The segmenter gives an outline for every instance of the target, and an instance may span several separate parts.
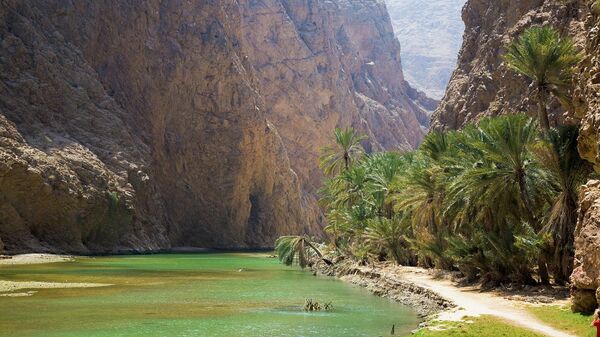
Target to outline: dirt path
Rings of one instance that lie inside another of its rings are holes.
[[[477,289],[473,287],[457,287],[450,280],[436,279],[425,271],[419,268],[411,268],[405,267],[401,273],[400,278],[431,290],[454,302],[459,308],[459,310],[441,313],[440,320],[458,320],[465,316],[491,315],[503,319],[513,325],[525,328],[538,333],[551,337],[577,337],[558,330],[540,321],[521,306],[514,302],[492,293],[481,292]],[[388,277],[398,277],[398,275],[388,275]]]

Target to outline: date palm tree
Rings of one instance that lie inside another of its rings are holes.
[[[568,38],[562,38],[557,30],[549,26],[529,28],[508,46],[504,59],[510,69],[531,79],[535,87],[539,108],[538,117],[541,128],[545,132],[550,129],[550,125],[547,106],[552,95],[563,103],[568,101],[572,78],[574,70],[580,59],[580,55],[576,52],[573,41]]]
[[[296,261],[303,270],[308,265],[309,259],[309,250],[311,250],[324,262],[329,265],[333,264],[329,259],[325,258],[319,249],[305,236],[282,236],[277,239],[275,243],[275,251],[280,261],[286,265],[291,266]]]
[[[367,220],[367,226],[363,235],[364,240],[371,249],[377,252],[384,252],[393,259],[399,265],[403,264],[407,265],[412,263],[409,251],[409,242],[407,238],[410,231],[410,221],[406,221],[401,215],[396,215],[392,218],[379,217]]]
[[[321,158],[321,168],[326,175],[330,176],[338,174],[349,169],[360,159],[364,152],[361,142],[367,138],[366,136],[360,135],[351,127],[344,129],[336,128],[334,131],[335,145],[324,149]]]
[[[556,129],[552,129],[547,136],[547,142],[541,142],[533,150],[539,163],[550,173],[558,191],[558,195],[554,199],[549,214],[546,218],[542,233],[550,236],[550,248],[552,256],[550,266],[556,283],[563,284],[567,281],[572,271],[574,254],[574,234],[577,218],[578,187],[585,182],[586,178],[592,171],[591,165],[580,157],[577,148],[578,126],[574,125],[566,125]]]
[[[442,253],[445,247],[444,237],[445,229],[445,223],[441,213],[445,187],[442,178],[442,169],[433,162],[428,156],[418,156],[402,178],[398,180],[394,188],[397,192],[392,197],[395,203],[394,208],[397,213],[405,212],[410,215],[415,239],[414,244],[421,255],[421,263],[427,266],[434,266],[440,268],[447,268],[448,264]]]
[[[529,150],[539,139],[536,123],[523,115],[512,115],[481,120],[479,127],[471,127],[464,131],[464,137],[461,141],[463,147],[461,157],[464,162],[464,171],[457,176],[448,187],[447,209],[463,209],[453,214],[461,214],[453,220],[464,220],[467,225],[483,226],[482,230],[485,241],[493,247],[496,255],[504,255],[513,257],[504,259],[507,263],[501,267],[507,270],[516,267],[511,271],[522,280],[529,280],[528,271],[517,263],[513,263],[520,253],[519,242],[519,234],[528,234],[541,230],[540,211],[549,198],[548,193],[552,188],[547,172],[534,161]],[[546,264],[542,258],[538,258],[538,271],[543,284],[549,282]]]

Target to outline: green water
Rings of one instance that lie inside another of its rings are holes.
[[[0,297],[0,336],[217,336],[224,337],[249,336],[363,336],[372,337],[389,335],[392,324],[396,324],[396,336],[403,336],[416,327],[418,320],[411,310],[396,303],[372,295],[366,290],[329,278],[314,277],[311,273],[283,266],[265,254],[209,253],[205,254],[176,254],[80,258],[74,262],[21,266],[0,266],[0,280],[109,283],[113,286],[99,288],[41,289],[31,297]],[[300,309],[306,298],[333,302],[334,310],[329,312],[306,313]]]

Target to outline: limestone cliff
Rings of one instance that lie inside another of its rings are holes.
[[[320,149],[331,143],[332,131],[336,126],[350,125],[369,136],[368,150],[394,149],[405,150],[416,147],[422,138],[428,119],[424,110],[435,106],[409,86],[404,79],[400,59],[400,46],[396,39],[384,4],[378,1],[323,1],[269,0],[259,1],[243,0],[244,43],[247,47],[249,60],[257,71],[261,92],[265,98],[268,116],[280,132],[289,154],[292,165],[309,196],[320,186],[322,176],[318,167]]]
[[[600,304],[600,236],[600,181],[590,181],[580,192],[580,204],[579,217],[576,232],[575,248],[576,250],[574,271],[571,277],[574,298],[573,303],[573,310],[578,311],[590,312]],[[576,93],[580,101],[580,105],[576,117],[581,118],[581,130],[578,144],[580,155],[595,165],[596,172],[600,172],[600,56],[600,3],[587,2],[582,5],[589,6],[590,10],[585,21],[585,46],[584,53],[585,57],[581,65],[581,73],[577,80],[578,86]]]
[[[372,148],[409,148],[418,144],[428,118],[418,104],[431,104],[403,81],[398,50],[384,6],[377,1],[184,1],[174,0],[72,1],[68,0],[38,1],[1,0],[0,13],[0,239],[8,252],[34,251],[105,252],[124,250],[150,250],[182,245],[209,247],[268,247],[278,235],[289,233],[319,233],[319,223],[313,193],[320,176],[317,170],[318,149],[329,141],[327,137],[334,126],[353,125],[370,135]]]
[[[457,67],[452,76],[444,97],[432,117],[432,129],[457,129],[484,116],[492,116],[509,113],[524,112],[534,112],[536,101],[531,99],[528,81],[503,65],[502,56],[506,45],[526,29],[534,25],[551,25],[566,35],[573,37],[579,44],[583,44],[583,21],[586,12],[580,0],[518,0],[468,0],[462,12],[465,29],[463,45],[459,54]],[[564,111],[556,105],[552,110],[551,120],[560,120]]]

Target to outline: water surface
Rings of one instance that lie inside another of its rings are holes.
[[[311,273],[283,266],[266,254],[234,253],[205,253],[201,254],[171,254],[80,258],[73,262],[38,265],[0,266],[0,279],[18,281],[85,282],[114,284],[103,288],[41,289],[31,297],[0,297],[0,336],[218,336],[222,337],[277,336],[335,337],[340,336],[388,336],[392,325],[396,324],[396,336],[404,336],[417,326],[418,320],[413,311],[399,304],[374,296],[365,290],[331,278],[314,277]],[[306,313],[300,310],[306,297],[334,304],[334,310],[329,312]]]

